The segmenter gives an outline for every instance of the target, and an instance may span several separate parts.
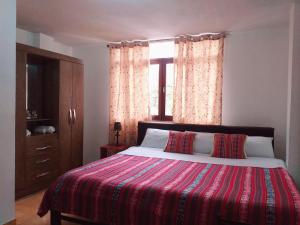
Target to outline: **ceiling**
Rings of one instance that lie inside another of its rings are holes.
[[[225,31],[229,32],[250,30],[256,28],[265,27],[284,26],[288,25],[289,13],[289,0],[17,0],[17,27],[25,29],[32,32],[43,33],[53,36],[57,40],[70,45],[93,42],[129,40],[138,39],[153,39],[171,37],[182,34],[197,34],[205,32],[221,32]]]

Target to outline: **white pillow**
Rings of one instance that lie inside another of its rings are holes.
[[[247,136],[247,138],[245,148],[246,153],[248,157],[258,157],[271,158],[275,158],[272,144],[273,138],[269,137],[253,136]]]
[[[214,133],[199,132],[195,132],[193,133],[197,133],[196,134],[193,147],[193,152],[196,153],[210,154],[213,148],[214,134]],[[194,131],[187,131],[189,132],[193,132]]]
[[[158,129],[148,128],[146,134],[142,143],[141,144],[142,147],[147,147],[163,149],[166,147],[169,135],[169,130],[164,130]]]

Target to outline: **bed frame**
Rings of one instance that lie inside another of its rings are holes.
[[[212,133],[216,133],[239,134],[244,134],[250,136],[255,136],[272,137],[274,141],[274,128],[268,127],[258,127],[238,126],[234,126],[212,125],[206,125],[188,124],[174,123],[168,122],[170,123],[152,122],[139,122],[138,125],[138,136],[137,143],[139,146],[142,142],[145,136],[146,132],[148,128],[153,128],[166,130],[185,131],[205,132]]]
[[[137,144],[140,145],[145,137],[146,132],[148,128],[153,128],[166,130],[185,131],[205,132],[212,133],[217,133],[240,134],[245,134],[249,136],[256,136],[273,137],[273,148],[274,146],[274,128],[268,127],[258,127],[236,126],[210,125],[183,124],[178,123],[164,122],[138,122],[138,133]],[[57,211],[52,210],[50,215],[51,225],[61,225],[61,220],[67,221],[78,224],[85,225],[108,225],[106,224],[100,224],[89,221],[83,218],[74,217],[70,215],[66,215],[61,213]],[[219,222],[218,225],[250,225],[248,224],[235,222],[233,221],[229,221],[219,218]]]

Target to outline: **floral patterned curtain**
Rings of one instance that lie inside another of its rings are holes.
[[[131,145],[136,143],[137,135],[137,129],[138,121],[150,119],[148,82],[149,64],[149,46],[148,42],[132,42],[128,43],[114,44],[109,46],[110,54],[110,113],[109,115],[110,143],[114,143],[115,134],[113,130],[114,122],[121,122],[122,128],[120,135],[119,142],[123,144],[127,144]]]
[[[173,113],[173,121],[181,123],[206,124],[221,124],[222,102],[222,88],[223,66],[223,55],[224,35],[220,34],[214,35],[204,35],[195,37],[191,36],[182,36],[176,39],[175,44],[175,56],[174,60],[176,81],[175,82],[174,96]]]

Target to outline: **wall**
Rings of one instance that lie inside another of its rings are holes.
[[[0,178],[0,225],[14,219],[14,192],[15,186],[14,182],[15,166],[15,90],[15,65],[16,51],[15,47],[16,37],[16,0],[2,0],[0,4],[0,50],[0,60],[1,64],[0,69],[0,125],[0,169],[1,173]]]
[[[95,160],[99,158],[99,148],[100,146],[108,143],[108,139],[109,101],[109,74],[108,49],[105,43],[102,44],[74,47],[73,52],[74,57],[81,58],[83,61],[85,69],[84,80],[84,155],[84,164]]]
[[[40,46],[39,39],[39,35],[36,33],[29,32],[25,30],[17,28],[16,31],[16,38],[18,43],[20,43],[36,47],[38,47]]]
[[[277,157],[285,159],[286,127],[287,107],[286,109],[287,93],[288,50],[288,28],[282,28],[258,30],[254,30],[246,32],[236,32],[232,33],[225,39],[224,60],[223,102],[223,124],[227,125],[260,126],[269,126],[275,128],[275,153]]]
[[[40,33],[34,33],[18,28],[17,29],[17,42],[39,48],[44,49],[55,52],[67,55],[72,56],[72,47],[61,43],[56,41],[55,40],[54,38],[44,34]]]
[[[267,126],[275,127],[275,153],[277,157],[285,159],[286,153],[286,126],[287,110],[286,106],[287,94],[288,48],[288,27],[231,33],[225,40],[223,99],[223,124],[230,125]],[[99,146],[108,142],[108,99],[109,91],[108,87],[109,83],[108,72],[109,67],[108,56],[108,50],[104,43],[98,45],[92,45],[73,47],[73,56],[83,59],[85,67],[85,97],[84,160],[85,163],[95,160],[99,157]]]
[[[59,53],[67,55],[72,56],[72,47],[68,46],[54,40],[54,38],[41,33],[39,35],[40,44],[40,48]]]
[[[289,84],[288,101],[287,134],[287,163],[290,174],[291,173],[300,188],[300,152],[299,148],[300,144],[300,62],[300,2],[293,4],[291,8],[290,27],[290,33],[289,70]]]
[[[275,127],[275,153],[277,157],[285,159],[286,153],[286,126],[287,110],[286,106],[287,94],[288,46],[288,28],[282,28],[258,30],[254,30],[246,32],[238,32],[230,34],[225,40],[224,62],[223,105],[223,124],[230,125],[268,126]],[[108,56],[108,50],[104,43],[98,45],[92,45],[73,47],[73,56],[83,59],[85,67],[85,98],[84,159],[85,163],[95,160],[99,157],[99,146],[108,142],[108,105],[109,91],[108,87],[109,83],[108,72],[109,67]]]

